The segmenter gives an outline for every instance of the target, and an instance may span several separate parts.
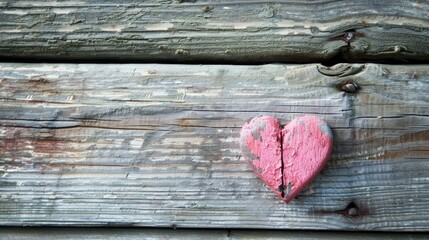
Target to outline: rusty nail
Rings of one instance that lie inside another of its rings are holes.
[[[346,83],[348,84],[344,85],[345,90],[349,92],[355,92],[357,87],[355,84],[351,83]]]
[[[358,92],[360,88],[358,84],[357,84],[351,80],[347,80],[349,81],[342,82],[338,87],[339,90],[349,93],[354,93]]]
[[[347,32],[345,33],[343,38],[345,42],[349,42],[353,39],[354,35],[353,32]]]

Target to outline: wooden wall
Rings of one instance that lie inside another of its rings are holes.
[[[429,231],[429,94],[429,66],[423,63],[429,56],[429,6],[427,2],[398,1],[317,1],[313,2],[163,1],[36,1],[0,1],[0,113],[0,226],[133,226],[179,228],[263,229],[415,231]],[[289,205],[284,204],[257,178],[241,158],[238,142],[240,128],[251,117],[270,114],[286,124],[293,118],[305,114],[317,115],[331,126],[334,136],[334,152],[326,167],[310,186]],[[348,92],[341,86],[353,82],[359,86],[357,91]]]
[[[429,211],[426,204],[429,199],[427,148],[429,141],[428,118],[429,108],[427,92],[429,80],[428,66],[402,66],[369,64],[337,65],[328,69],[316,64],[300,65],[229,66],[223,65],[159,65],[123,64],[119,65],[69,64],[33,64],[3,63],[0,67],[2,79],[1,125],[2,193],[1,223],[16,225],[129,225],[133,226],[251,228],[396,230],[426,230]],[[316,115],[328,122],[334,133],[334,153],[325,169],[301,197],[289,205],[283,203],[255,176],[241,158],[238,143],[239,131],[245,121],[255,116],[267,114],[279,118],[283,125],[293,118],[308,113]],[[358,93],[346,93],[338,87],[349,80],[361,87]],[[348,214],[350,206],[359,209],[356,216]]]
[[[62,61],[63,60],[86,61],[105,61],[184,62],[197,63],[216,62],[220,63],[321,62],[350,61],[354,62],[367,61],[403,62],[421,60],[427,60],[429,53],[429,42],[428,5],[427,1],[394,0],[308,1],[230,1],[208,0],[151,0],[147,1],[129,0],[120,1],[112,0],[27,1],[1,0],[0,5],[1,10],[0,17],[0,57],[13,59]]]
[[[107,239],[124,240],[134,240],[147,239],[151,240],[166,239],[172,239],[185,240],[194,239],[229,240],[244,240],[248,239],[261,240],[269,239],[272,240],[293,240],[297,239],[314,240],[340,240],[344,239],[363,240],[376,240],[381,239],[398,240],[407,239],[412,240],[427,239],[427,234],[421,233],[399,233],[353,232],[335,232],[327,231],[323,232],[309,231],[290,231],[268,230],[242,230],[200,229],[173,229],[151,228],[71,228],[59,227],[41,228],[31,227],[27,228],[11,227],[0,227],[0,233],[3,240],[34,240],[35,238],[47,240],[74,240],[78,239],[89,240],[103,240]]]

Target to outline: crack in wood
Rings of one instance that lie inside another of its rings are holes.
[[[280,153],[281,159],[281,170],[282,184],[280,189],[279,187],[279,191],[281,191],[281,197],[284,198],[285,198],[285,191],[284,193],[285,188],[284,177],[284,164],[283,147],[283,135],[282,130],[279,133],[280,146],[281,154]],[[283,128],[283,126],[280,126],[280,129],[284,129]],[[288,196],[288,192],[286,195],[286,199]]]

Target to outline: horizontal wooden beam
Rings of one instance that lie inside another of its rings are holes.
[[[128,240],[137,239],[172,239],[185,240],[198,239],[229,240],[253,239],[258,240],[270,239],[274,240],[279,239],[286,240],[290,239],[293,240],[297,239],[316,240],[322,239],[331,240],[340,240],[344,239],[361,240],[376,240],[381,239],[398,240],[407,239],[411,240],[418,239],[427,239],[427,234],[419,233],[385,233],[363,232],[339,232],[293,231],[269,230],[224,230],[202,229],[184,229],[140,228],[61,228],[57,227],[53,228],[27,227],[28,228],[16,227],[0,227],[0,233],[3,240],[31,240],[36,238],[45,240],[82,239],[86,239],[90,240],[95,239],[111,239],[120,240],[124,239]]]
[[[177,62],[234,62],[239,63],[355,61],[426,61],[429,56],[429,22],[427,2],[404,0],[384,0],[380,1],[362,0],[338,1],[234,1],[200,0],[196,1],[156,0],[145,1],[135,0],[116,1],[112,0],[100,1],[82,1],[78,0],[56,2],[40,0],[26,1],[2,0],[0,4],[0,57],[8,59],[47,60],[112,61]]]
[[[421,231],[429,230],[429,129],[429,65],[412,65],[340,64],[329,68],[318,65],[264,65],[260,66],[125,64],[31,64],[1,63],[0,71],[0,225],[144,226],[216,228],[317,229]],[[270,115],[279,119],[282,125],[303,114],[313,114],[326,121],[332,129],[334,140],[333,154],[327,165],[311,186],[288,205],[279,200],[253,173],[241,157],[238,141],[241,126],[250,118],[262,115]]]

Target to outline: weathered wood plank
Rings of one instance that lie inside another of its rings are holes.
[[[126,64],[122,65],[64,64],[27,64],[1,63],[0,68],[0,126],[0,225],[100,225],[226,228],[315,229],[399,230],[429,230],[429,148],[429,86],[429,65],[400,66],[367,64],[338,65],[329,69],[314,65],[270,65],[258,66]],[[262,114],[277,117],[283,125],[295,117],[310,113],[328,122],[334,133],[333,156],[314,183],[289,205],[284,204],[256,177],[241,158],[238,142],[240,128],[246,120]],[[358,93],[345,93],[340,85],[352,81],[359,85]]]
[[[97,0],[51,1],[37,0],[27,1],[1,0],[0,5],[0,58],[55,60],[104,61],[109,60],[157,62],[161,61],[190,62],[263,62],[299,62],[385,60],[390,61],[427,60],[429,56],[429,6],[427,1],[391,0],[376,1],[366,0],[336,1],[325,0],[319,1],[229,1],[207,0],[189,1],[155,0],[146,1],[132,0],[119,1],[111,0]]]
[[[286,240],[290,239],[315,240],[323,239],[336,240],[348,239],[359,240],[376,240],[381,239],[398,240],[407,239],[411,240],[418,239],[427,239],[427,234],[419,233],[385,233],[363,232],[327,232],[301,231],[259,230],[235,230],[179,229],[127,228],[47,228],[29,227],[25,228],[19,227],[0,227],[0,233],[3,240],[13,240],[42,239],[46,240],[79,239],[85,240],[108,239],[122,240],[123,239],[129,240],[136,239],[179,239],[189,240],[193,239],[230,240],[252,239],[257,240],[273,239],[271,240],[281,239]]]

